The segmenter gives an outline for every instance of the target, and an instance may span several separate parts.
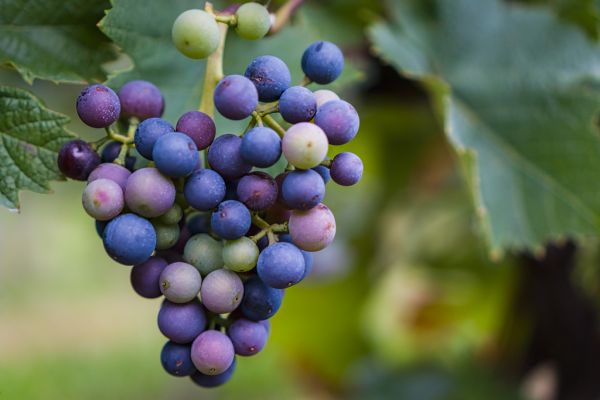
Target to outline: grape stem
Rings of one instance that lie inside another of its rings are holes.
[[[261,115],[256,111],[255,110],[252,114],[252,118],[258,126],[262,127],[264,124]]]
[[[255,213],[252,217],[252,223],[262,230],[249,238],[257,243],[261,239],[266,235],[269,240],[269,245],[278,242],[274,234],[277,233],[288,233],[288,223],[286,222],[279,224],[270,224],[263,219]]]
[[[283,138],[285,134],[285,130],[272,116],[267,114],[262,117],[262,119],[266,125],[267,125],[273,129],[281,138]]]
[[[262,116],[273,113],[277,113],[279,110],[279,101],[269,103],[261,104],[256,108],[256,112],[258,112],[258,114]]]
[[[312,83],[312,80],[306,76],[304,76],[302,81],[301,81],[300,85],[305,87]]]
[[[116,132],[110,127],[106,127],[105,130],[107,134],[107,137],[112,140],[115,141],[123,143],[132,143],[133,141],[133,137],[129,138],[128,136],[123,135]]]
[[[269,32],[270,35],[274,34],[280,31],[285,25],[303,2],[305,0],[288,0],[275,14],[275,19],[273,23]]]
[[[97,150],[99,148],[109,140],[110,140],[110,138],[107,134],[107,136],[105,136],[96,141],[90,143],[90,146],[95,150]]]
[[[129,119],[129,124],[127,136],[119,135],[125,137],[126,140],[122,143],[120,151],[117,157],[114,162],[122,166],[125,166],[125,160],[129,151],[130,147],[132,147],[136,130],[140,120],[134,117]]]
[[[329,168],[331,166],[332,162],[330,159],[327,159],[323,161],[319,164],[321,165]]]

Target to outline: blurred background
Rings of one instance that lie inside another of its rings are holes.
[[[313,273],[306,282],[287,291],[281,311],[272,319],[272,334],[265,350],[252,358],[240,358],[234,378],[222,388],[207,390],[164,373],[158,356],[165,340],[155,326],[159,302],[140,298],[129,287],[129,268],[112,262],[105,254],[92,221],[81,208],[81,182],[53,182],[51,195],[22,192],[20,214],[0,209],[0,399],[188,399],[534,399],[590,399],[599,397],[600,343],[597,319],[599,298],[596,239],[558,241],[537,254],[513,251],[492,259],[458,161],[423,86],[405,78],[374,55],[365,33],[367,26],[387,14],[385,3],[356,0],[306,3],[292,19],[292,27],[310,20],[321,22],[317,37],[339,43],[349,60],[342,85],[334,89],[358,109],[362,124],[356,140],[331,152],[349,150],[361,155],[366,169],[361,183],[348,189],[329,183],[325,202],[335,213],[339,230],[334,245],[316,255]],[[0,69],[0,83],[30,89],[52,109],[72,117],[68,129],[91,141],[101,134],[77,121],[74,104],[82,85],[53,83],[39,80],[28,86],[13,69]],[[303,40],[276,43],[240,50],[245,44],[233,37],[225,59],[225,73],[240,73],[253,56],[268,48],[277,57],[283,50],[297,81],[300,76],[299,60],[305,45]],[[130,67],[133,60],[123,56],[111,69]],[[167,103],[167,113],[172,119],[187,110],[172,110]],[[218,133],[236,128],[218,122]]]

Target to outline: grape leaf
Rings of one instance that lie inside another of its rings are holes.
[[[18,191],[25,189],[40,193],[48,193],[50,189],[48,182],[52,180],[62,180],[62,176],[56,164],[57,153],[64,143],[75,137],[63,128],[69,121],[68,117],[45,108],[31,93],[21,89],[5,86],[0,86],[0,149],[0,204],[11,209],[18,209],[19,205]]]
[[[460,157],[493,255],[500,255],[504,249],[539,248],[547,240],[566,236],[595,235],[599,232],[600,200],[598,178],[600,174],[600,142],[594,119],[600,107],[600,49],[577,28],[562,22],[547,9],[506,3],[496,0],[413,0],[390,3],[391,22],[379,22],[370,27],[368,33],[376,52],[406,76],[419,80],[428,88],[447,135]]]
[[[109,5],[107,0],[72,0],[67,2],[56,0],[0,0],[0,63],[14,66],[29,84],[36,78],[66,82],[101,81],[106,80],[106,74],[101,65],[116,58],[117,52],[110,42],[98,29],[96,23],[103,17],[103,12]]]

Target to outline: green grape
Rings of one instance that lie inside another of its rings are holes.
[[[209,234],[198,234],[191,237],[185,245],[183,257],[185,261],[195,266],[203,276],[219,268],[223,267],[223,246],[221,242],[214,239]]]
[[[194,59],[200,59],[208,56],[215,51],[218,46],[220,35],[218,25],[213,15],[201,10],[188,10],[179,15],[173,24],[172,33],[172,39],[174,44],[179,51],[188,57]]]
[[[240,6],[235,15],[237,20],[236,31],[242,38],[250,40],[255,40],[263,38],[269,31],[271,24],[270,16],[268,10],[261,4],[250,2]]]
[[[163,224],[153,221],[153,225],[156,233],[157,242],[156,243],[156,250],[165,250],[170,248],[174,246],[177,242],[179,238],[180,232],[179,226],[176,224]]]
[[[242,237],[236,240],[226,241],[223,250],[223,260],[226,268],[236,272],[245,272],[250,270],[256,266],[257,261],[259,254],[259,250],[256,244],[249,237]]]
[[[179,223],[179,222],[183,216],[183,210],[179,204],[175,203],[166,213],[152,220],[159,224],[170,225]]]

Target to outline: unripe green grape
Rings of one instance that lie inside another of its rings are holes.
[[[218,47],[220,35],[217,23],[213,15],[201,10],[187,10],[178,16],[173,25],[172,30],[172,40],[177,49],[183,54],[192,59],[201,59],[206,57],[213,53]]]
[[[158,223],[153,221],[153,225],[156,233],[157,242],[156,247],[157,250],[165,250],[170,248],[174,246],[177,242],[179,238],[180,232],[179,226],[176,224],[164,224]]]
[[[183,210],[179,204],[175,203],[166,213],[152,220],[156,222],[156,223],[168,225],[176,224],[180,221],[183,216]]]
[[[226,268],[236,272],[245,272],[250,270],[256,266],[257,261],[259,254],[259,250],[254,241],[247,237],[242,237],[236,240],[226,241],[223,250],[223,260]]]
[[[320,164],[327,154],[328,148],[328,142],[327,137],[321,128],[311,123],[301,122],[290,127],[286,132],[282,140],[282,151],[286,159],[294,166],[301,169],[310,169]]]
[[[255,40],[263,38],[269,31],[271,24],[270,16],[268,10],[263,5],[253,2],[249,2],[240,6],[235,14],[237,20],[236,31],[240,37],[250,40]]]
[[[183,257],[185,261],[195,266],[203,276],[215,270],[223,267],[223,246],[221,242],[214,239],[209,234],[198,234],[191,237],[185,245]]]

